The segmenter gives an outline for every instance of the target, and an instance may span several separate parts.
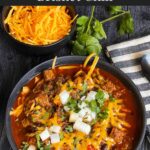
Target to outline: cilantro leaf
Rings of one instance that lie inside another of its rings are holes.
[[[113,101],[117,100],[110,94],[109,95],[109,100],[113,102]]]
[[[133,19],[130,13],[128,13],[123,16],[122,17],[119,23],[118,32],[121,36],[122,35],[133,32],[134,28],[134,24]]]
[[[42,144],[40,140],[40,137],[37,133],[36,138],[37,144],[36,142],[37,145],[37,147],[39,150],[42,146]]]
[[[44,145],[44,150],[50,150],[50,146],[51,148],[50,144],[45,146]]]
[[[103,105],[104,101],[104,92],[100,90],[99,90],[96,95],[95,97],[97,101],[100,105],[101,107]]]
[[[22,150],[27,150],[29,146],[30,145],[26,142],[22,142],[22,145],[21,146]]]
[[[102,111],[100,111],[102,112],[98,114],[98,119],[104,120],[105,119],[108,117],[108,111],[110,110],[106,109]]]
[[[98,39],[104,39],[102,38],[106,39],[107,37],[103,27],[102,23],[96,19],[94,22],[93,29],[94,31],[93,36],[97,38]]]
[[[82,16],[78,18],[77,21],[77,25],[81,25],[79,26],[84,25],[85,27],[85,24],[86,26],[89,20],[89,17],[85,16]]]
[[[120,13],[121,11],[122,13],[122,6],[109,6],[108,9],[110,15],[116,15]]]
[[[73,49],[72,47],[73,51],[72,50],[73,54],[78,55],[87,55],[93,52],[96,52],[94,53],[99,54],[102,48],[97,38],[94,37],[85,33],[83,34],[79,36],[78,36],[77,40],[73,42]]]
[[[73,127],[71,125],[67,125],[65,128],[65,131],[68,132],[73,132]]]
[[[88,83],[84,82],[82,88],[83,89],[81,93],[81,95],[84,95],[87,90],[87,84]]]
[[[98,113],[100,112],[100,108],[97,103],[96,100],[93,100],[89,102],[89,106],[91,110],[92,111]]]
[[[99,90],[96,95],[96,99],[98,100],[99,99],[104,99],[104,92],[100,90]]]
[[[94,52],[97,54],[99,54],[102,48],[98,40],[99,39],[101,39],[105,37],[105,33],[103,29],[103,27],[98,20],[96,21],[94,22],[94,15],[95,6],[93,6],[91,11],[91,15],[90,17],[84,16],[79,17],[77,20],[77,27],[76,32],[77,30],[76,36],[76,40],[72,42],[72,53],[75,55],[79,55],[83,56],[84,55],[88,55]],[[93,26],[93,21],[94,23],[94,25]]]
[[[77,34],[81,34],[84,33],[87,27],[88,21],[89,21],[89,17],[85,16],[82,16],[78,18],[77,21]]]
[[[91,110],[91,111],[95,111],[97,106],[97,104],[95,100],[91,100],[93,101],[89,102],[89,106]]]
[[[65,105],[68,106],[69,109],[76,112],[79,110],[78,103],[78,101],[74,99],[70,98],[67,104]]]

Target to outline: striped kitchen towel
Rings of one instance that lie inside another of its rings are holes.
[[[138,88],[139,89],[144,101],[146,110],[147,128],[150,134],[150,83],[148,79],[144,76],[140,63],[141,61],[141,57],[147,54],[150,54],[150,35],[146,36],[141,38],[128,41],[113,45],[107,47],[106,55],[111,58],[112,62],[125,73],[129,76]]]

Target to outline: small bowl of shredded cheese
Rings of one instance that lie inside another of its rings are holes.
[[[77,15],[76,16],[75,8],[72,6],[5,6],[7,7],[3,7],[2,15],[3,27],[10,39],[14,41],[16,46],[19,50],[29,54],[42,55],[40,54],[55,53],[57,49],[61,49],[71,38],[72,37],[75,30],[76,23],[76,19]]]

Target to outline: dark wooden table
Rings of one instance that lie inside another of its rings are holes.
[[[42,62],[46,60],[51,59],[51,55],[37,57],[33,56],[26,56],[15,50],[14,48],[9,45],[9,42],[0,27],[0,150],[10,150],[11,148],[8,142],[6,135],[4,121],[5,123],[5,111],[8,98],[11,92],[15,85],[22,76],[32,68]],[[103,49],[104,50],[107,45],[109,45],[130,39],[131,39],[147,35],[150,33],[150,6],[126,6],[123,8],[131,10],[131,12],[134,18],[135,27],[135,31],[133,34],[127,35],[120,37],[117,35],[116,28],[116,22],[112,22],[105,24],[105,28],[107,32],[108,39],[104,41],[102,41]],[[101,20],[107,18],[108,14],[105,7],[103,6],[97,6],[96,9],[95,13],[95,17]],[[82,6],[77,6],[77,11],[79,15],[89,15],[90,13],[91,8],[89,5],[88,7]],[[58,56],[61,56],[70,55],[70,50],[67,46],[61,50],[58,54]],[[150,145],[148,143],[146,137],[141,147],[142,150],[148,150],[150,149]],[[101,54],[101,59],[104,61],[109,61],[106,57],[103,50]]]

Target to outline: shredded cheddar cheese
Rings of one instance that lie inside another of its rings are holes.
[[[91,66],[89,71],[87,75],[87,79],[90,77],[96,66],[98,62],[99,58],[97,55],[94,60],[92,65]]]
[[[86,67],[90,59],[96,55],[95,53],[92,53],[88,56],[87,57],[83,65],[83,67]]]
[[[52,69],[54,69],[56,65],[57,56],[55,56],[55,57],[52,64]]]
[[[16,39],[24,43],[30,44],[33,45],[44,45],[53,43],[61,39],[65,36],[69,34],[71,27],[72,23],[76,17],[72,20],[71,16],[68,13],[68,9],[64,6],[12,6],[9,12],[7,17],[4,22],[6,24],[9,26],[10,34],[11,35]]]

